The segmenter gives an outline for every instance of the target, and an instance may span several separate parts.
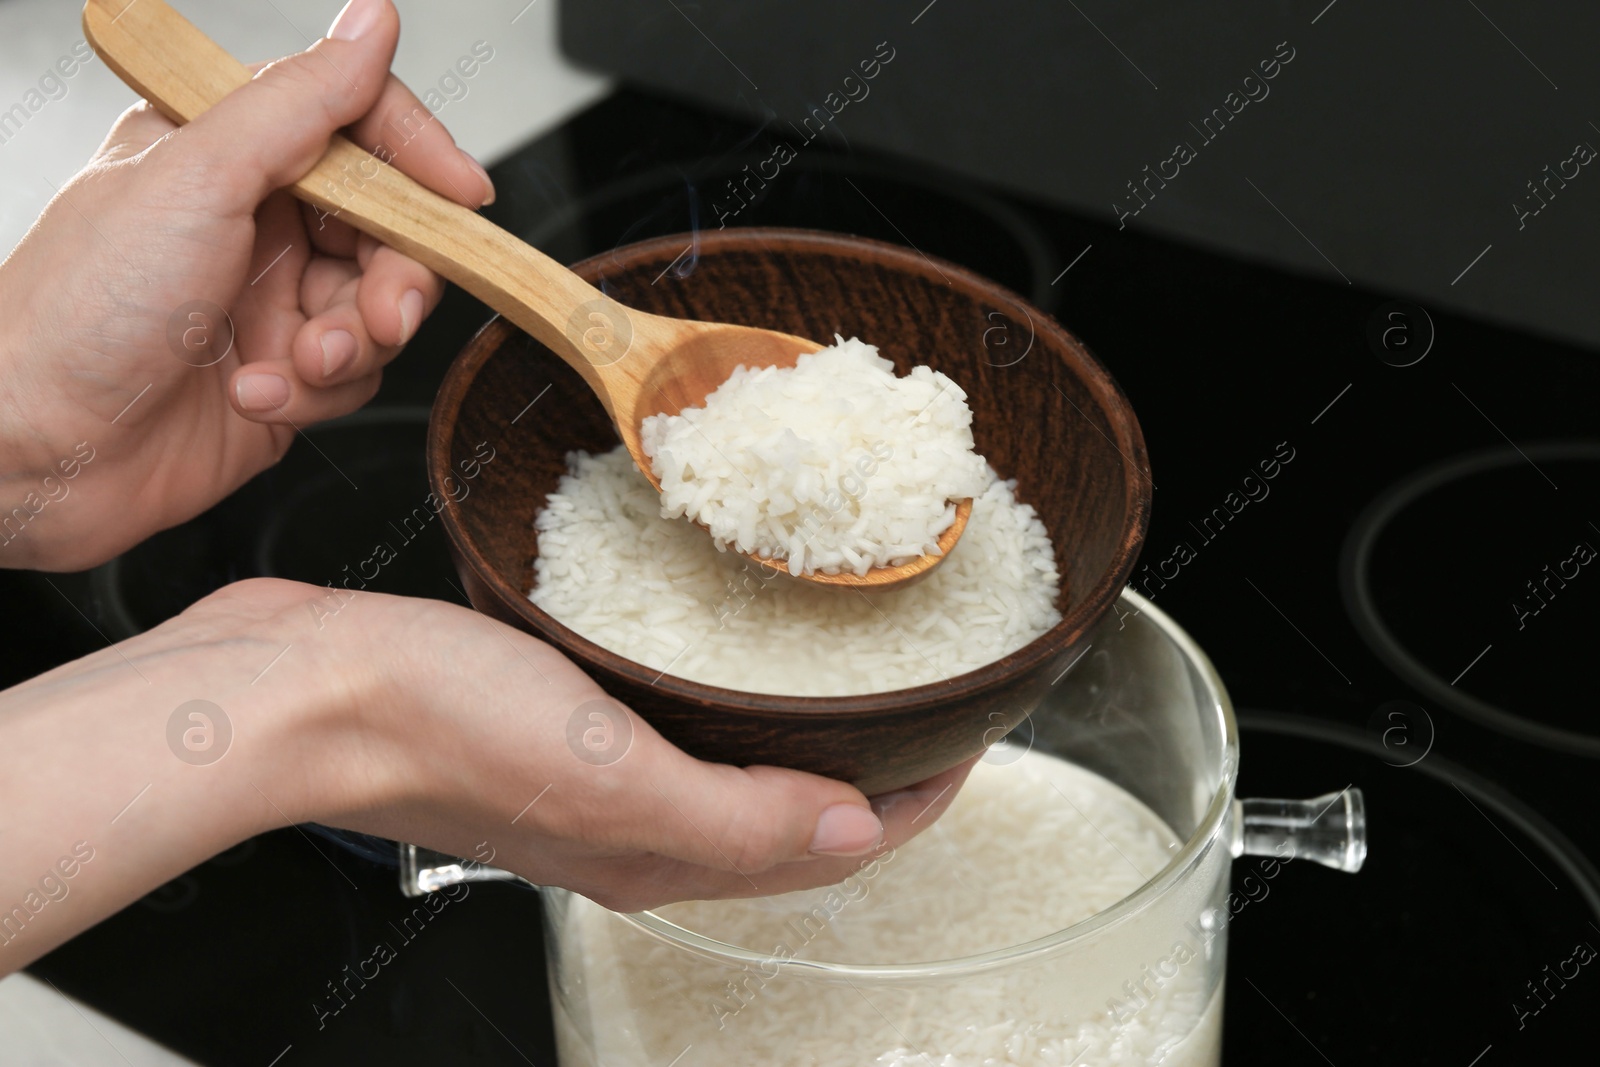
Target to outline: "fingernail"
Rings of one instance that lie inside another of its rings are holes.
[[[494,203],[496,196],[496,192],[492,180],[483,166],[469,154],[462,151],[462,156],[468,164],[480,177],[486,192],[479,206],[487,206]]]
[[[400,343],[405,344],[412,338],[421,321],[424,308],[424,296],[419,290],[411,289],[406,292],[399,301],[399,308],[402,329]]]
[[[354,41],[366,35],[376,24],[382,12],[382,0],[349,0],[331,25],[327,35],[329,38],[342,41]]]
[[[321,340],[321,347],[323,355],[323,378],[331,378],[351,364],[357,354],[358,346],[356,338],[346,330],[331,330],[324,334]]]
[[[236,395],[241,408],[251,411],[265,411],[279,409],[289,400],[291,391],[289,383],[279,375],[264,373],[244,375],[236,382]]]
[[[883,825],[869,809],[851,804],[836,804],[826,809],[819,818],[810,847],[811,853],[825,855],[858,855],[871,851],[883,838]]]

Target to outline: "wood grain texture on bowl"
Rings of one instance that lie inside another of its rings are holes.
[[[739,765],[780,764],[853,782],[870,795],[912,784],[975,754],[1025,717],[1083,648],[1088,632],[1110,610],[1134,566],[1148,523],[1151,485],[1143,437],[1131,408],[1110,375],[1075,337],[1018,296],[964,269],[897,246],[851,237],[801,230],[747,229],[662,238],[620,248],[577,264],[574,269],[624,306],[661,314],[766,327],[830,343],[835,334],[875,343],[901,374],[920,362],[946,374],[968,391],[978,450],[1038,513],[1051,537],[1062,576],[1061,621],[1043,636],[989,666],[935,684],[859,697],[798,698],[740,692],[678,679],[605,650],[560,623],[528,601],[537,549],[533,521],[566,470],[568,452],[608,452],[619,439],[599,403],[577,374],[535,341],[502,319],[491,320],[457,357],[440,388],[429,429],[428,464],[433,490],[449,503],[442,515],[465,590],[478,610],[551,642],[670,740],[696,757]],[[497,451],[458,503],[446,483],[484,441]]]

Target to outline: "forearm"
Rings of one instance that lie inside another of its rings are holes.
[[[0,693],[0,829],[5,837],[0,864],[0,974],[15,970],[201,861],[255,833],[312,818],[323,808],[322,766],[342,745],[337,693],[302,660],[263,670],[293,639],[286,617],[222,621],[181,616],[162,627]]]

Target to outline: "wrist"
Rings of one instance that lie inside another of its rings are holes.
[[[395,702],[394,686],[382,668],[384,648],[367,611],[366,627],[356,622],[355,594],[295,582],[261,579],[233,584],[202,600],[172,622],[174,634],[151,633],[176,642],[204,663],[204,674],[233,730],[228,759],[238,758],[239,770],[254,775],[271,817],[251,832],[307,821],[344,824],[350,816],[394,803],[403,793],[406,778],[382,718]]]

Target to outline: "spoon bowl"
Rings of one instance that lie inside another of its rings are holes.
[[[697,407],[739,366],[792,366],[799,355],[822,347],[802,337],[758,328],[630,310],[550,258],[473,211],[435,193],[341,136],[334,136],[321,160],[289,190],[295,195],[398,250],[473,294],[537,339],[576,370],[599,398],[639,469],[660,490],[640,440],[640,423],[649,416]],[[87,40],[120,78],[175,123],[189,122],[252,78],[247,68],[161,0],[86,0],[83,22]],[[914,580],[941,563],[966,524],[961,516],[938,541],[941,550],[897,566],[872,569],[867,574],[799,575],[827,586],[889,588]],[[768,570],[780,570],[775,561],[748,556]]]
[[[677,414],[685,408],[703,406],[706,397],[726,381],[739,366],[793,367],[799,356],[822,347],[815,342],[778,331],[715,323],[694,322],[700,329],[652,363],[632,393],[634,418],[614,419],[621,439],[645,477],[660,492],[660,483],[644,456],[638,430],[645,418],[658,414]],[[910,585],[932,572],[953,550],[971,515],[972,500],[957,501],[954,522],[935,540],[939,550],[903,564],[871,568],[864,576],[848,572],[830,574],[819,571],[797,577],[813,584],[880,591]],[[591,316],[587,329],[597,331],[588,339],[608,345],[617,362],[629,357],[635,319],[650,327],[660,318],[612,303]],[[792,578],[784,559],[766,558],[751,552],[742,554],[769,574]],[[675,328],[688,320],[664,319]]]

